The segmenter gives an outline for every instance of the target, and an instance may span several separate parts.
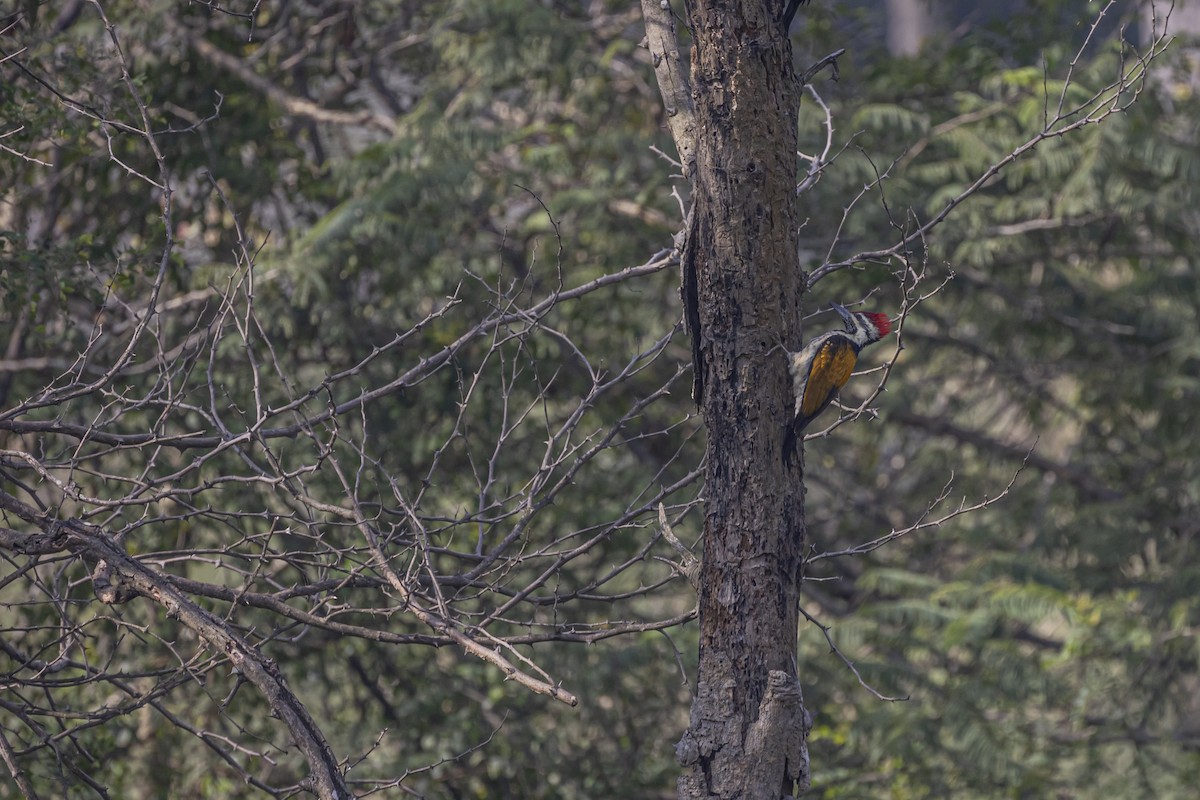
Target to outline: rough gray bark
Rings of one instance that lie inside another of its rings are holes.
[[[791,402],[785,358],[777,343],[798,344],[802,283],[795,256],[796,116],[802,87],[793,70],[790,44],[781,20],[783,1],[692,0],[685,5],[692,34],[690,130],[695,130],[693,202],[688,238],[682,254],[686,306],[688,276],[694,276],[694,308],[684,309],[694,320],[696,384],[708,434],[704,560],[700,575],[700,656],[697,689],[690,725],[676,751],[684,772],[677,787],[680,799],[785,797],[807,789],[806,717],[796,673],[797,601],[804,534],[802,469],[785,470],[779,456]],[[659,68],[660,88],[678,116],[677,81],[664,86],[662,78],[679,72]],[[648,21],[655,9],[646,1]],[[663,56],[672,48],[658,43]]]
[[[645,45],[651,56],[657,82],[664,100],[668,126],[679,154],[684,176],[690,179],[693,175],[697,132],[690,88],[686,70],[680,57],[677,31],[670,3],[663,0],[642,0],[641,4],[647,32]]]
[[[660,92],[663,98],[669,128],[678,153],[683,175],[690,180],[694,179],[697,138],[696,116],[686,69],[680,55],[675,19],[669,0],[640,0],[647,32],[645,45],[650,54]],[[699,341],[700,343],[696,267],[691,243],[697,238],[693,235],[695,215],[689,213],[684,229],[677,237],[676,245],[679,252],[680,274],[680,293],[686,329],[691,341],[693,366],[700,364]],[[703,393],[703,370],[693,368],[692,396],[697,405],[701,405]]]

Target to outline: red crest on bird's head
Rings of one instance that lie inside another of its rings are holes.
[[[865,312],[862,316],[866,317],[876,329],[880,338],[887,334],[891,331],[891,322],[887,314],[881,313]]]

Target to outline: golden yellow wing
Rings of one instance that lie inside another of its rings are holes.
[[[837,393],[848,381],[856,365],[858,354],[852,343],[847,338],[837,337],[826,342],[814,356],[800,408],[800,417],[806,422],[823,411]]]

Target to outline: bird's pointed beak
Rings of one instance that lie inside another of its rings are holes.
[[[835,303],[831,303],[831,308],[838,313],[846,324],[849,326],[852,320],[851,312],[842,305]]]

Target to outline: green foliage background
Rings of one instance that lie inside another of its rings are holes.
[[[873,421],[861,420],[807,446],[808,516],[814,552],[841,550],[914,523],[951,478],[952,490],[933,516],[1014,486],[1003,502],[861,556],[815,561],[805,601],[872,686],[905,702],[882,702],[860,687],[814,626],[801,630],[800,672],[811,711],[815,798],[1191,797],[1200,778],[1200,457],[1200,381],[1196,98],[1188,44],[1179,43],[1131,111],[1039,147],[953,214],[913,257],[952,281],[907,321],[904,350]],[[163,127],[186,127],[171,107],[213,119],[163,140],[181,191],[172,292],[203,288],[226,274],[237,237],[230,207],[265,247],[260,302],[302,381],[343,369],[428,312],[431,300],[460,290],[464,313],[423,333],[436,349],[487,309],[493,285],[519,285],[528,299],[642,261],[671,242],[685,185],[651,146],[671,153],[637,15],[626,3],[361,2],[335,26],[319,2],[261,6],[253,22],[186,3],[105,3],[138,65],[136,79]],[[686,724],[696,633],[688,626],[589,644],[538,645],[538,662],[583,699],[575,711],[525,693],[488,667],[456,652],[315,637],[276,646],[274,653],[341,755],[373,751],[361,773],[408,777],[404,786],[424,797],[672,797],[674,744]],[[1074,3],[1043,3],[1021,24],[980,24],[912,59],[889,59],[856,21],[864,11],[822,4],[794,34],[799,60],[856,42],[837,83],[818,82],[846,149],[802,202],[802,252],[824,255],[849,199],[895,160],[885,187],[855,207],[834,257],[892,242],[900,229],[926,218],[1041,126],[1047,97],[1056,98],[1089,19]],[[50,364],[0,375],[5,407],[41,387],[58,354],[85,346],[91,312],[113,286],[130,291],[145,280],[162,229],[152,197],[112,162],[95,126],[52,101],[43,88],[4,64],[0,116],[24,127],[2,141],[15,151],[60,152],[58,177],[12,155],[0,156],[0,253],[5,341],[23,331],[20,357]],[[193,740],[142,709],[89,730],[87,768],[114,796],[235,797],[253,795]],[[660,273],[557,312],[553,321],[603,364],[670,330],[679,316],[674,274]],[[56,32],[46,9],[4,36],[4,47],[65,93],[125,114],[94,14]],[[614,452],[609,475],[571,493],[563,525],[616,508],[661,468],[677,477],[701,457],[694,420],[667,441]],[[182,40],[200,34],[291,94],[315,93],[359,109],[387,102],[397,130],[345,130],[293,116],[247,83],[199,57]],[[386,466],[402,480],[416,482],[459,397],[452,380],[380,410],[392,424],[420,432]],[[871,305],[893,312],[899,294],[888,268],[869,266],[818,283],[807,308],[873,295]],[[1068,98],[1086,97],[1111,80],[1123,57],[1110,34],[1076,67]],[[25,764],[47,796],[96,796],[38,753]],[[692,590],[677,580],[648,601],[647,617],[690,608]],[[802,153],[822,147],[824,115],[809,101],[801,107]],[[567,404],[583,384],[567,370],[548,400]],[[691,403],[680,383],[663,418],[687,418]],[[197,705],[187,685],[166,695],[176,711]],[[560,364],[570,355],[550,348],[527,355],[533,363]],[[115,139],[115,152],[145,170],[144,156]],[[141,667],[171,661],[148,640]],[[245,390],[246,375],[219,376],[233,397]],[[699,538],[699,514],[676,532],[689,544]],[[470,445],[455,453],[469,495]],[[195,721],[221,728],[215,701]],[[32,624],[39,610],[0,596]],[[297,36],[310,42],[303,59],[287,61]],[[668,351],[682,364],[689,352],[680,336]],[[638,543],[624,542],[606,555],[626,558]],[[364,386],[389,378],[369,371]],[[218,701],[231,686],[208,687]]]

